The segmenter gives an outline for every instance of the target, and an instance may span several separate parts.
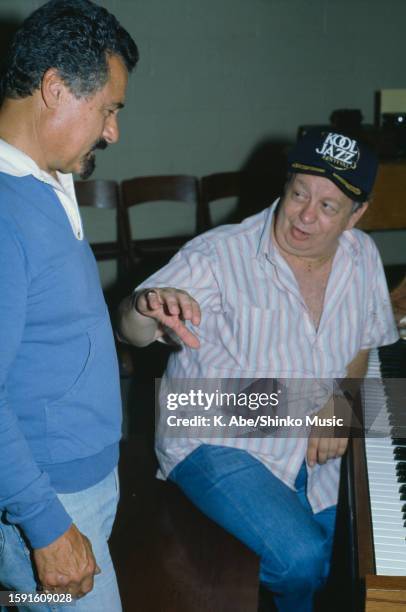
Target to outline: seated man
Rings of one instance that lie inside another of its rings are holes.
[[[182,346],[170,356],[165,377],[204,379],[266,378],[329,379],[364,376],[369,348],[394,342],[397,334],[380,257],[370,237],[353,228],[367,208],[377,168],[376,157],[361,144],[345,136],[316,130],[309,133],[293,149],[289,157],[289,176],[284,195],[269,208],[237,225],[222,226],[192,240],[161,270],[153,275],[121,306],[121,336],[141,347],[169,333],[178,337]],[[261,562],[260,581],[273,592],[278,611],[311,612],[315,592],[322,586],[328,574],[334,530],[341,455],[345,452],[347,439],[311,435],[307,436],[212,438],[208,445],[203,439],[158,435],[157,451],[163,476],[177,483],[187,496],[206,514],[245,543],[259,555]]]

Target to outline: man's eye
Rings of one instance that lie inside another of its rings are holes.
[[[337,210],[335,206],[328,202],[323,202],[322,206],[324,211],[329,214],[333,214],[332,215],[337,213]]]

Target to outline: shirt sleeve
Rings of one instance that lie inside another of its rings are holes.
[[[390,344],[396,342],[399,338],[388,289],[385,275],[381,259],[378,250],[370,238],[371,249],[370,266],[371,281],[367,307],[366,324],[362,341],[361,349],[368,349]]]
[[[50,484],[49,476],[39,468],[19,425],[18,417],[11,408],[8,396],[7,380],[22,341],[25,323],[28,288],[28,276],[25,255],[19,240],[4,221],[0,219],[0,510],[5,511],[8,522],[21,526],[34,549],[48,545],[67,530],[72,522]]]
[[[168,264],[147,279],[137,287],[136,291],[147,287],[170,287],[183,290],[190,294],[199,304],[202,310],[209,307],[212,311],[220,311],[222,307],[222,301],[220,288],[221,284],[220,275],[216,261],[215,246],[205,238],[199,236],[186,245],[172,258]]]

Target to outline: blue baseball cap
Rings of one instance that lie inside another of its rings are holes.
[[[327,178],[333,182],[346,195],[353,200],[360,202],[368,200],[374,184],[378,167],[377,155],[364,144],[350,136],[323,129],[313,129],[308,132],[297,142],[288,155],[288,171],[297,173],[310,174]]]

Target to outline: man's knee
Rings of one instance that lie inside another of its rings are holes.
[[[275,555],[270,551],[265,554],[261,559],[261,573],[260,578],[266,587],[273,591],[278,593],[301,592],[305,593],[314,592],[321,588],[327,579],[330,565],[329,551],[325,541],[321,540],[308,543],[303,543],[300,539],[300,534],[298,534],[297,543],[297,548],[279,562],[275,562]]]

